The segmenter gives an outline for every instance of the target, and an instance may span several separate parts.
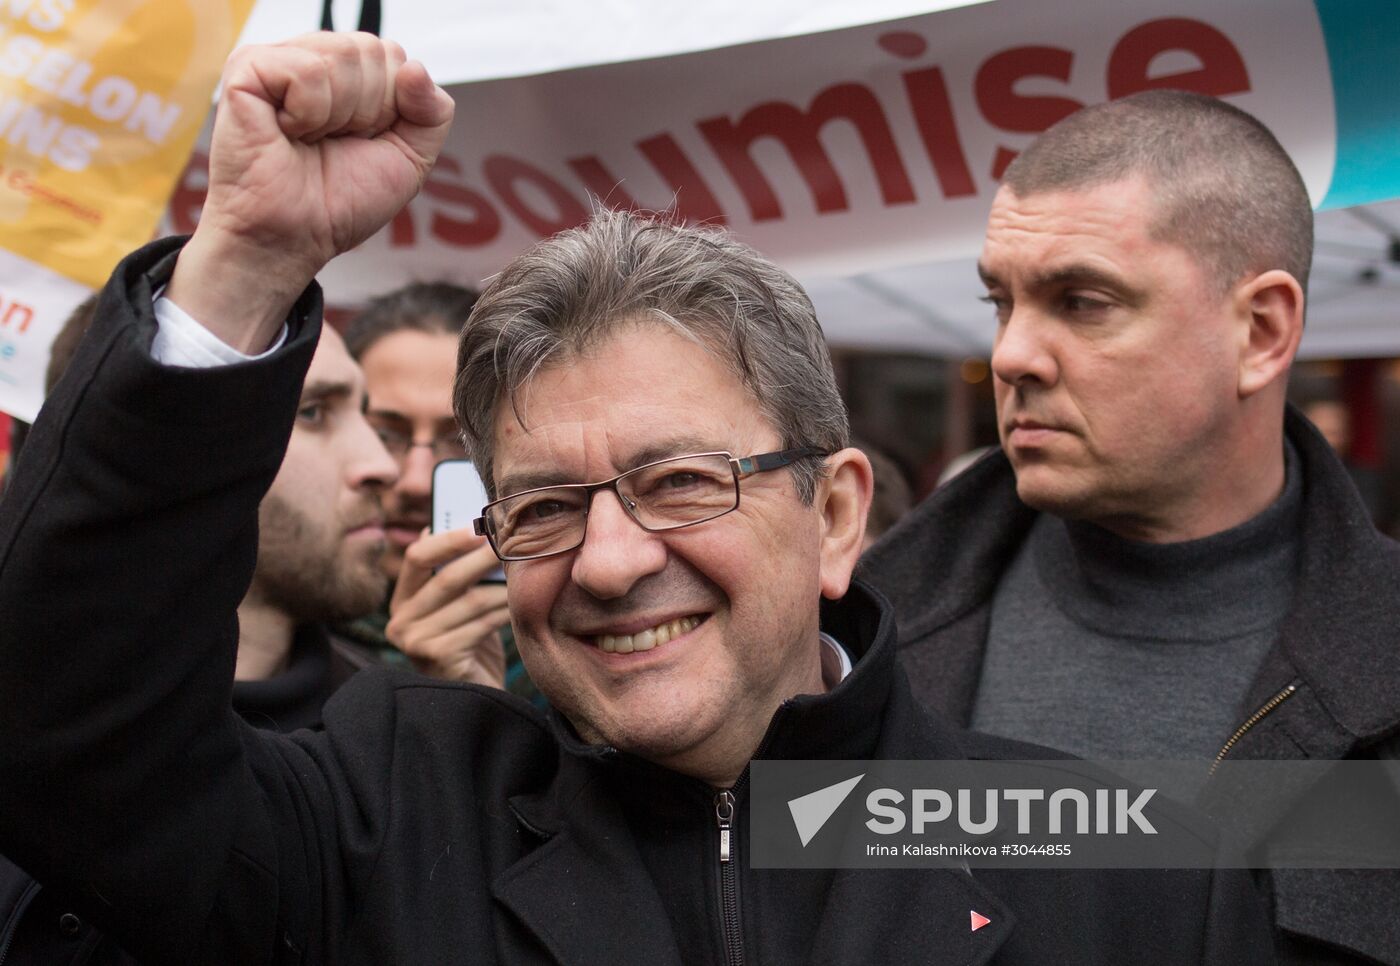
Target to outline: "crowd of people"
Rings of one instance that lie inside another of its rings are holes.
[[[0,519],[0,963],[1264,963],[1400,963],[1400,871],[1377,869],[755,869],[746,785],[753,759],[1009,760],[1036,759],[1328,760],[1400,758],[1400,546],[1377,532],[1345,466],[1285,393],[1304,324],[1312,210],[1296,168],[1268,130],[1241,110],[1202,95],[1160,90],[1081,110],[1048,130],[1006,168],[978,266],[996,315],[995,384],[1000,442],[915,508],[890,463],[854,444],[818,319],[799,283],[724,231],[609,210],[522,253],[481,291],[418,283],[375,300],[340,334],[324,324],[316,272],[385,224],[418,191],[452,123],[452,100],[391,41],[327,33],[234,53],[224,74],[205,211],[192,238],[158,240],[127,257],[56,344],[48,400],[10,474]],[[475,527],[429,533],[434,465],[470,457],[491,493]],[[1186,789],[1209,819],[1251,803]],[[1329,792],[1301,783],[1287,801],[1301,807]]]

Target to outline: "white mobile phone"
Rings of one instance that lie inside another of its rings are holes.
[[[432,491],[432,532],[436,534],[456,529],[472,527],[473,521],[481,515],[481,509],[489,500],[486,488],[472,462],[463,458],[439,462],[434,468]],[[503,569],[498,567],[482,578],[483,582],[506,582]]]

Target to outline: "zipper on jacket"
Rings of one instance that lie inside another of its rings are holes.
[[[734,788],[721,790],[715,795],[715,813],[719,835],[719,875],[721,906],[721,924],[726,963],[730,966],[742,966],[745,960],[740,932],[738,885],[738,863],[735,855],[737,842],[735,825],[736,811],[736,799],[734,793],[747,775],[746,771]]]
[[[41,886],[37,881],[31,880],[29,884],[18,900],[3,935],[0,935],[0,966],[3,966],[26,909],[40,890]]]
[[[1210,769],[1210,775],[1214,774],[1219,765],[1241,738],[1260,721],[1296,692],[1297,688],[1297,682],[1290,684],[1273,696],[1257,710],[1240,726],[1219,751]]]

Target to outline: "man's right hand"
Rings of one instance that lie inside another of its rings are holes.
[[[208,193],[198,228],[181,255],[165,295],[228,344],[247,353],[261,352],[275,337],[297,297],[330,259],[360,244],[391,219],[416,194],[444,143],[453,115],[453,102],[417,62],[409,63],[399,45],[369,35],[320,32],[279,44],[239,48],[227,60],[211,147]]]
[[[443,679],[504,687],[505,661],[499,630],[509,622],[506,587],[499,583],[483,583],[481,579],[500,564],[486,540],[463,528],[424,536],[407,548],[390,606],[391,618],[385,630],[389,641],[409,656],[419,672]]]

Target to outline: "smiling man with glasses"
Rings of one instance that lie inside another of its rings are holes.
[[[1030,747],[954,731],[921,711],[895,661],[895,617],[880,596],[852,581],[872,486],[868,460],[849,444],[846,415],[811,302],[789,275],[727,235],[608,212],[515,258],[481,295],[460,342],[453,407],[493,499],[483,523],[505,557],[511,613],[523,658],[551,705],[548,715],[502,691],[378,669],[358,674],[326,708],[324,729],[285,737],[248,730],[228,712],[238,603],[251,573],[258,501],[279,465],[321,318],[314,274],[401,209],[430,168],[451,117],[451,101],[395,46],[365,35],[318,35],[233,55],[212,140],[209,201],[192,240],[158,242],[130,256],[113,276],[71,375],[40,416],[19,474],[0,508],[0,848],[152,963],[520,964],[1123,963],[1249,964],[1268,960],[1268,928],[1244,874],[1228,870],[754,869],[747,775],[752,759],[1022,758]],[[153,349],[155,292],[243,357],[233,365],[178,369]],[[354,173],[351,192],[320,180],[338,170]]]
[[[559,236],[517,259],[484,292],[463,335],[455,402],[473,458],[493,487],[478,526],[505,562],[513,624],[530,676],[581,738],[628,750],[722,789],[738,781],[778,707],[796,695],[829,692],[866,643],[849,630],[820,636],[818,601],[843,597],[860,547],[872,479],[865,456],[849,446],[846,419],[820,329],[805,294],[786,273],[724,236],[604,211],[585,230]]]

